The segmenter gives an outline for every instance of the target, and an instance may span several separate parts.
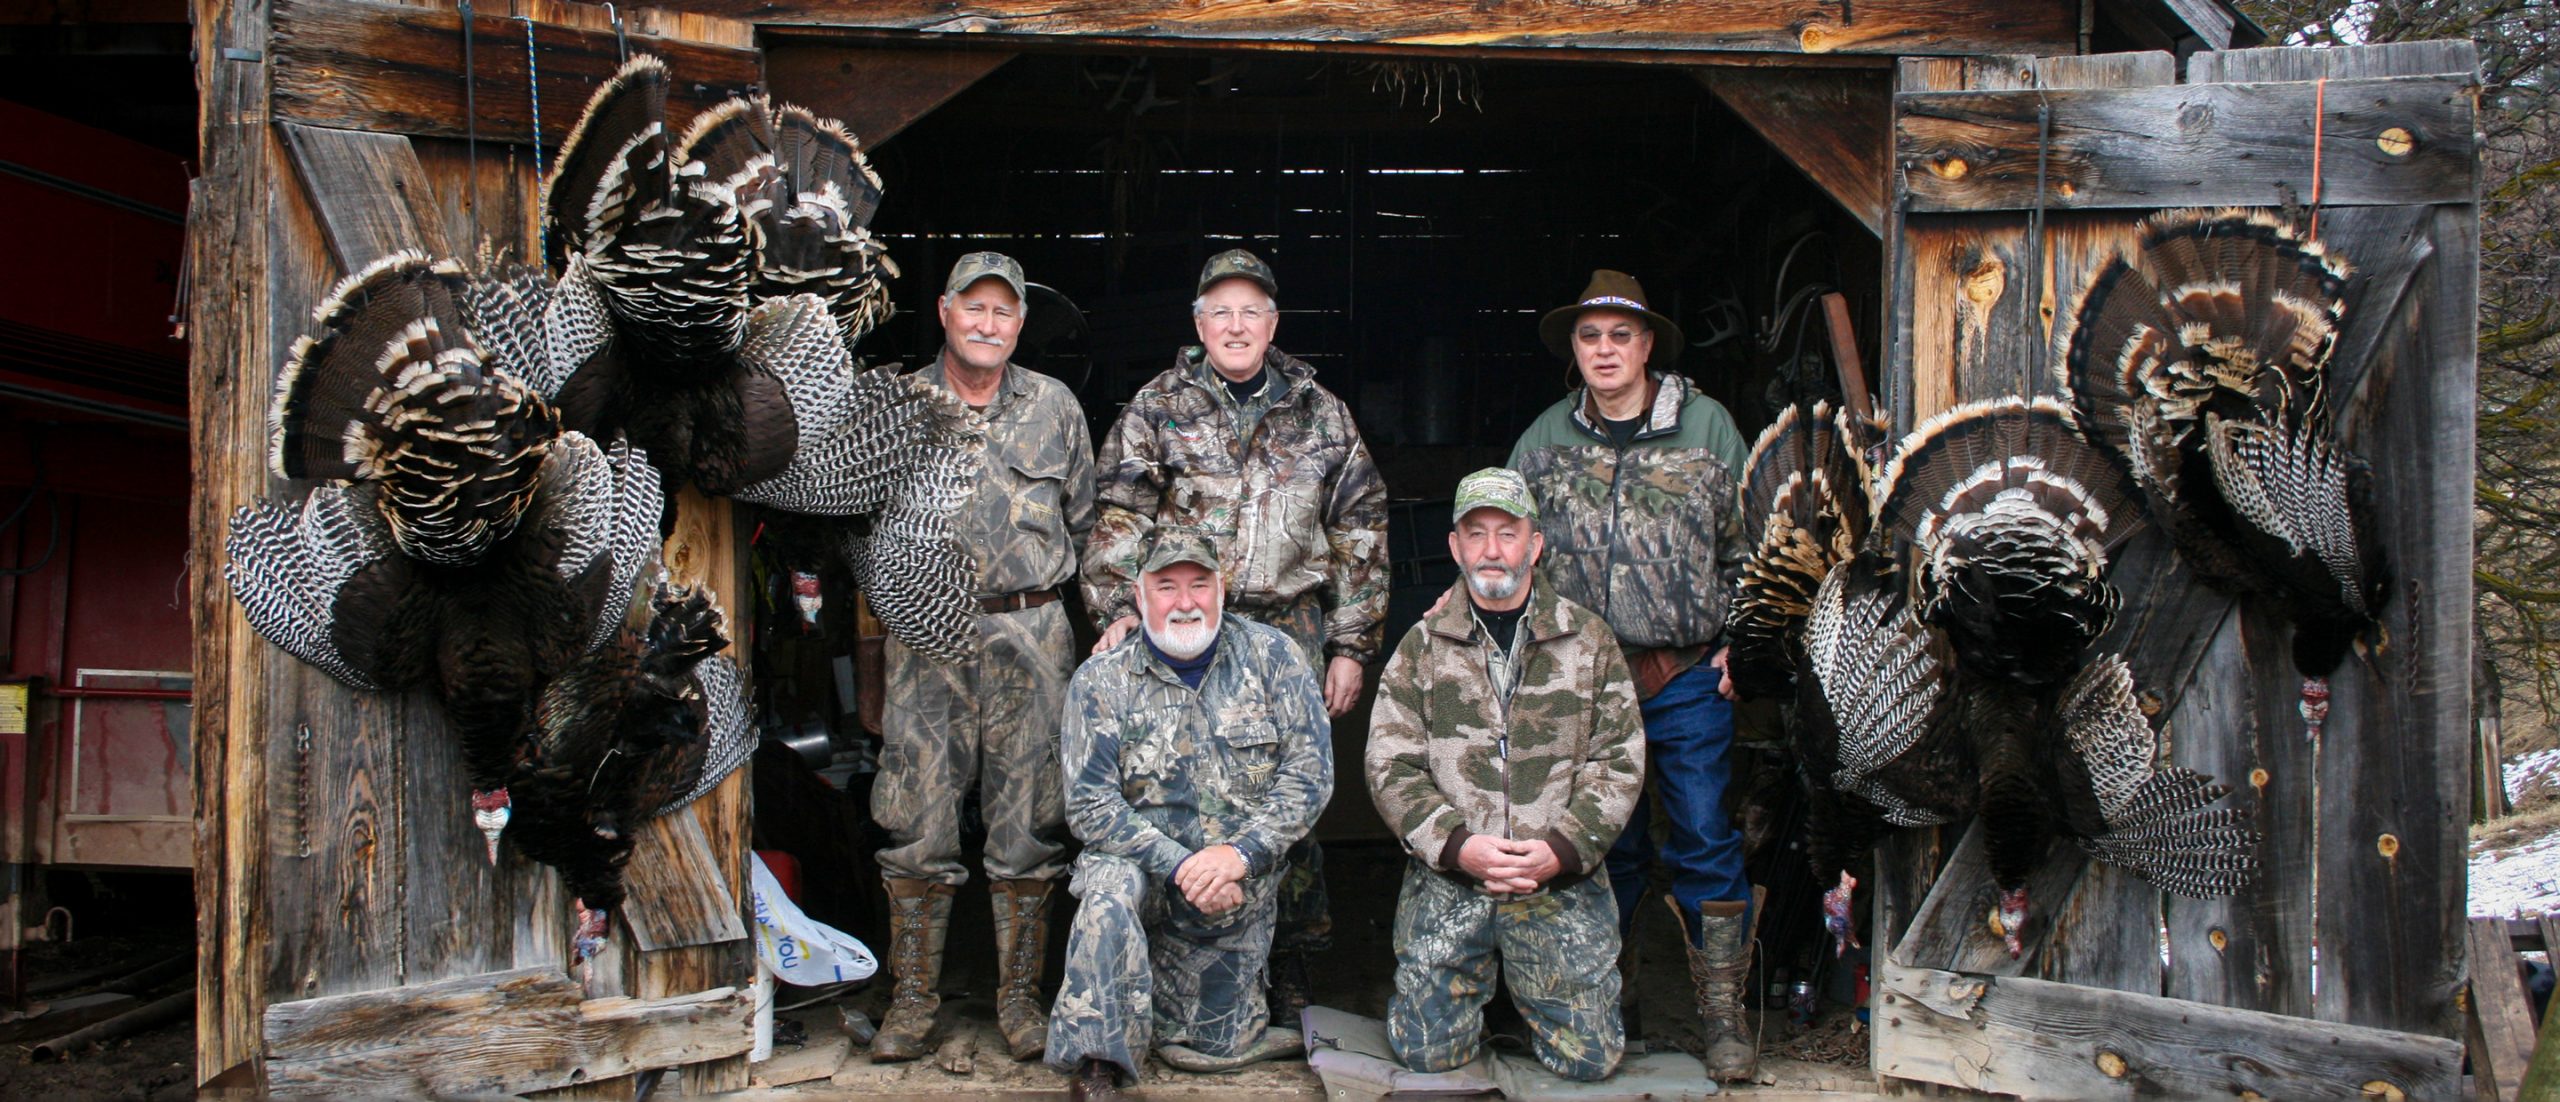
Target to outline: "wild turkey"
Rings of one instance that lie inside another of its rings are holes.
[[[508,782],[521,807],[508,833],[524,855],[557,868],[579,906],[576,959],[591,957],[600,945],[612,911],[624,898],[622,875],[643,822],[680,809],[720,782],[752,753],[756,742],[735,666],[714,654],[727,645],[720,611],[707,594],[671,584],[661,576],[648,600],[606,645],[589,652],[547,684],[536,703],[534,732],[518,748]]]
[[[1867,539],[1871,516],[1865,449],[1883,439],[1882,427],[1860,422],[1844,409],[1835,416],[1827,402],[1786,406],[1758,438],[1747,461],[1739,493],[1743,529],[1756,543],[1744,567],[1729,625],[1732,646],[1727,669],[1739,694],[1748,699],[1783,698],[1792,692],[1799,647],[1798,631],[1825,576]]]
[[[761,100],[733,99],[704,112],[675,139],[664,115],[669,74],[662,61],[640,55],[596,93],[546,184],[545,214],[559,275],[514,268],[489,273],[484,326],[554,350],[533,381],[558,404],[565,424],[603,439],[627,434],[677,482],[794,513],[873,518],[871,528],[897,536],[864,545],[857,575],[870,585],[887,627],[912,647],[939,658],[956,658],[974,644],[968,587],[942,583],[971,569],[968,553],[949,533],[948,520],[976,476],[983,426],[956,397],[891,369],[860,370],[848,346],[887,313],[885,279],[896,271],[863,226],[878,203],[879,187],[850,135],[800,109],[771,112]]]
[[[253,628],[282,648],[355,689],[390,692],[422,686],[436,693],[464,751],[476,815],[494,847],[511,814],[510,765],[545,685],[614,635],[642,569],[655,555],[660,480],[642,455],[621,442],[602,450],[580,433],[560,430],[554,411],[489,357],[463,321],[472,287],[460,266],[406,251],[380,260],[337,285],[316,312],[320,333],[299,341],[277,382],[269,458],[278,477],[321,482],[298,507],[262,500],[236,511],[227,540],[226,578]]]
[[[2105,577],[2108,555],[2137,524],[2125,476],[2079,434],[2069,410],[2049,399],[2009,399],[1963,406],[1934,418],[1904,440],[1884,476],[1878,522],[1907,554],[1911,608],[1919,622],[1943,633],[1957,672],[1953,722],[1963,731],[1975,778],[1971,809],[1984,823],[1992,873],[2001,891],[2001,932],[2013,956],[2020,954],[2030,905],[2025,882],[2055,832],[2073,836],[2087,851],[2178,893],[2212,894],[2236,889],[2251,866],[2254,837],[2234,825],[2242,812],[2208,807],[2227,791],[2201,775],[2157,762],[2158,744],[2133,700],[2130,673],[2115,655],[2088,660],[2087,649],[2110,625],[2119,597]],[[1926,808],[1932,800],[1925,792],[1896,788],[1890,794]]]
[[[2325,710],[2326,678],[2373,620],[2388,594],[2388,567],[2374,526],[2373,477],[2365,461],[2340,447],[2334,418],[2345,396],[2331,392],[2329,365],[2343,321],[2348,265],[2267,212],[2182,210],[2157,214],[2143,223],[2137,242],[2099,269],[2079,299],[2064,345],[2062,368],[2082,423],[2094,441],[2130,473],[2144,506],[2199,576],[2227,589],[2265,595],[2294,624],[2293,661],[2305,681],[2304,712],[2315,731]]]

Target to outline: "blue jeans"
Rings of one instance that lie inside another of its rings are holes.
[[[1674,678],[1642,706],[1652,793],[1640,797],[1627,825],[1604,859],[1618,904],[1621,937],[1629,935],[1635,908],[1648,882],[1644,872],[1655,856],[1647,799],[1656,794],[1664,801],[1670,831],[1659,855],[1674,869],[1671,893],[1684,919],[1684,933],[1695,945],[1699,902],[1749,900],[1751,893],[1745,868],[1743,838],[1733,824],[1724,799],[1731,773],[1730,753],[1734,731],[1732,705],[1717,693],[1720,672],[1703,661]]]

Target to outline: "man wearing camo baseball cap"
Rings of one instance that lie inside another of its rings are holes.
[[[1601,861],[1627,821],[1642,783],[1646,749],[1631,674],[1604,620],[1535,581],[1533,570],[1544,548],[1536,499],[1519,473],[1497,467],[1469,474],[1457,487],[1450,547],[1463,576],[1437,608],[1403,636],[1381,675],[1363,765],[1378,812],[1410,854],[1393,928],[1398,965],[1387,1017],[1388,1041],[1399,1062],[1420,1073],[1451,1071],[1481,1054],[1481,1014],[1498,971],[1526,1013],[1536,1057],[1555,1074],[1587,1082],[1611,1075],[1624,1049],[1617,914]]]

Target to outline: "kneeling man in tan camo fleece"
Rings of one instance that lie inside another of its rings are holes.
[[[1609,628],[1596,614],[1533,582],[1533,567],[1543,547],[1534,501],[1520,474],[1499,468],[1472,473],[1459,484],[1450,546],[1463,577],[1441,605],[1405,634],[1382,674],[1364,762],[1377,809],[1410,853],[1395,920],[1396,988],[1388,1010],[1388,1037],[1398,1061],[1419,1072],[1449,1071],[1474,1059],[1482,1049],[1482,1012],[1500,970],[1531,1029],[1537,1059],[1557,1074],[1586,1082],[1611,1075],[1623,1054],[1616,907],[1601,861],[1629,816],[1643,778],[1645,746],[1632,677]]]

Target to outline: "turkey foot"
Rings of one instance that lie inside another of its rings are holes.
[[[1835,958],[1844,955],[1846,948],[1861,946],[1855,933],[1851,907],[1853,894],[1858,881],[1844,869],[1837,885],[1823,894],[1822,901],[1822,912],[1826,928],[1835,941]]]
[[[494,866],[497,862],[498,847],[501,835],[511,818],[511,802],[508,791],[504,786],[489,791],[474,791],[470,799],[474,822],[486,839],[488,860]]]

